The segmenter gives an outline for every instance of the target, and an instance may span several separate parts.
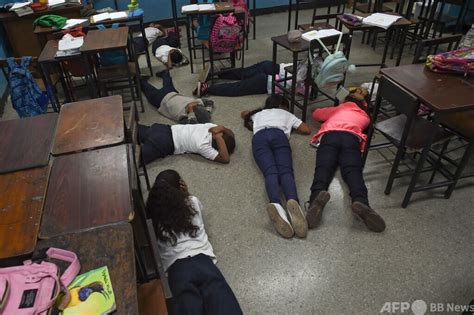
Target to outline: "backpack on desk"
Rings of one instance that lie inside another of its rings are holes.
[[[29,117],[39,115],[45,113],[49,102],[47,93],[41,91],[32,74],[28,68],[33,57],[27,56],[22,58],[18,65],[13,57],[7,58],[8,68],[8,79],[10,88],[11,100],[13,107],[20,117]]]
[[[474,48],[461,48],[459,49],[434,55],[430,55],[427,57],[426,66],[431,70],[435,72],[446,73],[457,73],[467,75],[474,75]]]
[[[56,301],[59,293],[64,292],[66,297],[57,309],[63,309],[69,301],[69,292],[66,288],[77,275],[80,269],[80,264],[75,253],[66,250],[55,248],[49,248],[41,255],[37,255],[36,259],[23,261],[23,265],[4,268],[0,268],[0,315],[47,315]],[[61,276],[57,265],[53,263],[41,260],[47,257],[61,260],[71,263]]]
[[[232,52],[237,48],[239,44],[243,43],[243,39],[242,28],[239,24],[237,18],[231,13],[227,16],[219,14],[213,25],[211,32],[210,39],[212,47],[212,52],[223,53],[228,53]]]

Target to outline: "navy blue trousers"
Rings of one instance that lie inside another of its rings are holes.
[[[199,255],[177,260],[168,270],[168,280],[173,296],[169,305],[169,310],[170,314],[184,315],[189,314],[197,315],[200,314],[211,314],[234,315],[243,314],[237,300],[222,274],[212,261],[210,257],[201,253]]]
[[[292,151],[288,139],[282,130],[275,128],[259,130],[253,137],[252,144],[253,155],[257,164],[265,178],[265,186],[270,202],[275,203],[280,203],[280,186],[281,186],[286,199],[291,199],[298,200],[297,191],[294,177],[292,157]]]
[[[313,182],[311,188],[311,193],[310,202],[314,199],[320,191],[327,191],[332,180],[338,165],[340,168],[341,174],[350,191],[350,195],[353,201],[359,201],[368,205],[368,193],[362,174],[363,168],[361,154],[359,147],[359,138],[350,132],[340,131],[333,131],[324,134],[317,150],[316,159],[316,164]]]

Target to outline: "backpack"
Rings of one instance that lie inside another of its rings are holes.
[[[104,66],[109,66],[122,64],[126,64],[127,62],[127,56],[125,52],[121,49],[116,49],[114,50],[106,51],[99,53],[99,56],[100,64]],[[102,24],[98,24],[97,27],[100,30],[104,30],[107,28]],[[113,23],[111,28],[115,28],[119,27],[119,23]]]
[[[77,275],[80,269],[80,264],[75,253],[66,250],[55,248],[49,248],[34,254],[33,259],[24,261],[23,265],[4,268],[0,268],[0,315],[8,315],[12,314],[19,315],[45,315],[49,313],[60,293],[64,292],[66,297],[58,308],[63,309],[69,301],[69,292],[66,288]],[[47,257],[61,260],[71,263],[61,276],[58,266],[52,262],[42,261]]]
[[[427,57],[426,66],[431,70],[435,72],[446,73],[458,73],[466,75],[474,75],[474,48],[462,48],[460,49],[434,55],[430,55]]]
[[[11,101],[14,108],[20,117],[29,117],[39,115],[46,112],[48,104],[48,94],[41,91],[32,74],[29,70],[29,65],[32,59],[32,56],[21,57],[20,65],[16,63],[14,57],[7,58],[9,83],[10,87]]]
[[[340,33],[335,52],[331,54],[331,53],[321,40],[320,38],[315,38],[329,55],[321,62],[318,62],[314,56],[314,52],[310,51],[309,53],[309,57],[311,68],[312,79],[320,89],[335,87],[344,80],[346,71],[354,68],[349,63],[343,52],[339,50],[340,45],[343,35],[344,34]]]
[[[243,42],[242,27],[238,23],[237,18],[231,13],[226,16],[219,14],[212,28],[210,37],[211,45],[213,51],[219,53],[226,53],[233,52],[237,46]]]

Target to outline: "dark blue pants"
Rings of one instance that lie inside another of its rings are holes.
[[[209,257],[203,254],[178,260],[168,269],[168,280],[173,297],[170,302],[169,309],[170,314],[184,315],[187,314],[205,314],[226,315],[243,314],[237,300],[222,274]]]
[[[274,128],[259,130],[253,137],[252,144],[253,155],[257,164],[264,176],[266,189],[270,202],[276,203],[280,203],[280,184],[287,200],[291,199],[298,200],[297,191],[294,178],[292,158],[292,151],[288,139],[282,130]]]
[[[342,131],[333,131],[324,134],[317,150],[316,159],[316,164],[313,182],[311,188],[311,193],[310,202],[314,199],[320,191],[326,191],[328,189],[338,165],[339,165],[343,179],[346,183],[350,191],[350,195],[353,201],[359,201],[368,205],[368,193],[362,174],[363,169],[358,137],[351,133]]]
[[[267,93],[267,84],[268,76],[279,72],[279,66],[274,67],[272,61],[263,61],[243,69],[239,68],[224,72],[218,76],[221,77],[219,78],[233,80],[242,80],[237,82],[216,84],[209,86],[208,92],[211,94],[221,96],[241,96],[257,94],[263,94]]]
[[[138,125],[139,129],[139,140],[141,144],[141,153],[144,163],[147,164],[159,158],[165,157],[169,155],[173,155],[174,151],[174,144],[172,135],[171,126],[163,124],[154,124],[151,126]]]
[[[178,93],[173,84],[172,79],[169,72],[165,71],[162,76],[163,83],[163,87],[161,89],[157,89],[145,80],[142,80],[141,83],[142,91],[150,104],[151,104],[157,108],[159,108],[162,100],[169,93],[174,92]]]

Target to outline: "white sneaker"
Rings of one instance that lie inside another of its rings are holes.
[[[308,227],[307,221],[303,212],[299,204],[296,200],[291,199],[287,201],[287,209],[291,222],[292,226],[297,237],[302,238],[307,237]]]
[[[278,233],[285,238],[289,238],[293,237],[294,233],[293,228],[287,218],[286,213],[282,206],[277,203],[269,203],[267,206],[267,212]]]

